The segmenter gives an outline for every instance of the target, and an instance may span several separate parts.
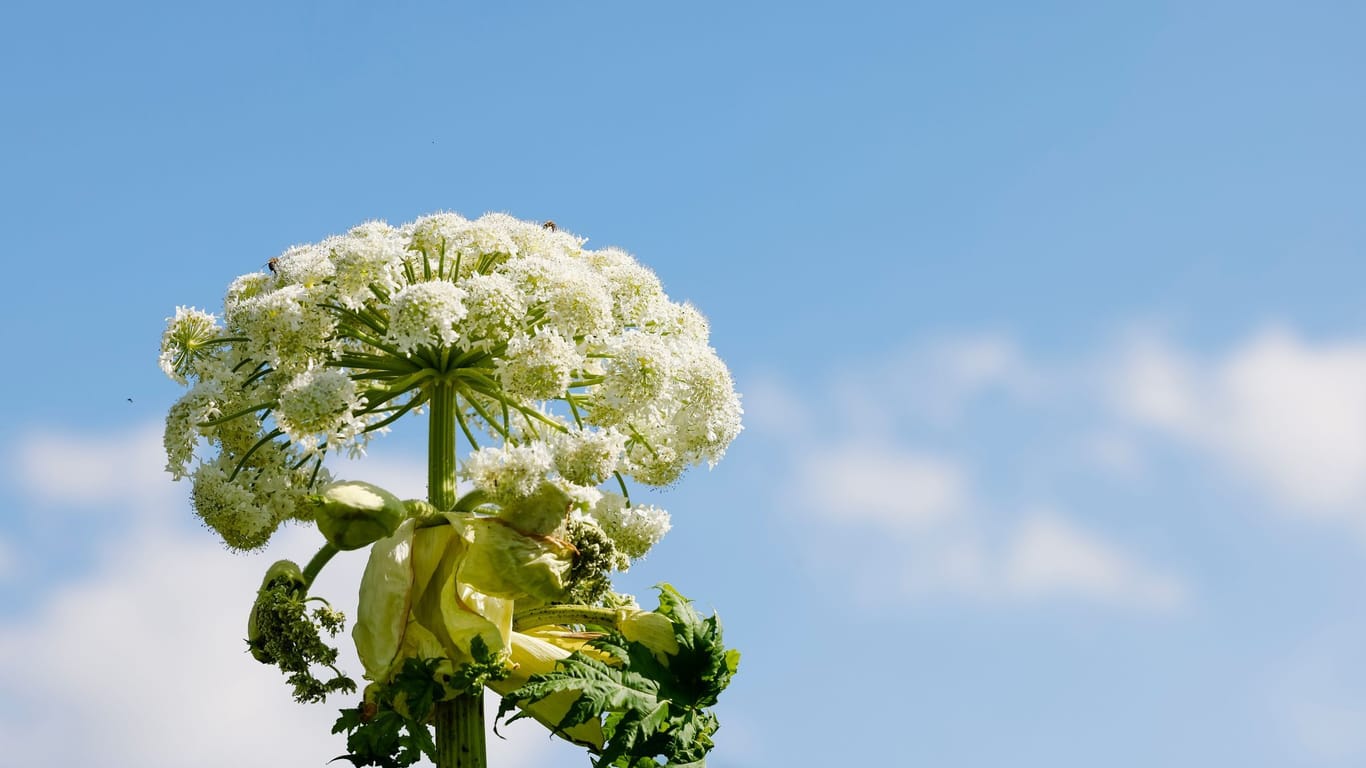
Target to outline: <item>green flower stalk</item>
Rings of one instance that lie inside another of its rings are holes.
[[[741,406],[729,373],[708,342],[709,326],[695,308],[668,300],[656,276],[620,249],[591,250],[569,233],[495,213],[472,221],[444,212],[398,227],[372,221],[318,243],[296,246],[229,285],[221,314],[178,307],[162,339],[160,365],[188,391],[168,412],[165,440],[168,472],[191,481],[194,513],[232,550],[259,550],[286,521],[315,525],[325,543],[304,569],[282,560],[267,572],[248,620],[248,646],[255,660],[280,666],[302,702],[355,688],[335,667],[336,651],[322,640],[340,630],[344,619],[309,591],[318,572],[337,552],[369,549],[353,636],[368,682],[362,703],[344,711],[336,732],[347,733],[348,760],[357,765],[409,765],[424,755],[441,765],[484,765],[481,691],[487,686],[504,695],[504,704],[597,754],[599,765],[652,766],[664,761],[696,763],[710,746],[712,696],[734,673],[734,654],[720,647],[719,623],[697,618],[670,587],[661,593],[661,610],[647,613],[611,590],[611,577],[645,556],[672,526],[668,512],[630,501],[629,485],[670,486],[691,465],[717,462],[740,430]],[[428,498],[408,502],[369,482],[335,480],[325,462],[337,450],[357,458],[394,422],[413,413],[427,416],[429,432]],[[655,696],[647,702],[606,699],[566,681],[587,669],[654,680]],[[671,664],[705,636],[706,653],[729,662],[699,666]],[[647,704],[650,729],[630,730]]]

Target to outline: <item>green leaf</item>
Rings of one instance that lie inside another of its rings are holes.
[[[678,652],[665,654],[614,631],[590,643],[592,652],[579,651],[560,661],[553,673],[532,676],[525,685],[503,696],[498,719],[517,708],[523,709],[507,722],[527,716],[525,708],[554,694],[572,694],[578,696],[555,728],[561,731],[594,720],[600,721],[605,738],[596,766],[603,768],[647,768],[651,766],[699,764],[713,745],[712,736],[720,724],[710,709],[738,669],[739,651],[724,648],[720,623],[716,615],[703,620],[681,594],[667,584],[659,585],[660,606],[656,611],[671,621]]]
[[[438,678],[437,669],[442,660],[407,658],[402,667],[387,684],[376,684],[367,689],[365,702],[359,707],[341,710],[331,733],[348,733],[347,746],[349,753],[335,759],[345,760],[356,766],[377,766],[381,768],[404,768],[424,758],[435,761],[435,744],[430,730],[426,724],[439,700],[444,696],[445,688]]]

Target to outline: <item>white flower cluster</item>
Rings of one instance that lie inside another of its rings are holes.
[[[477,484],[497,485],[504,493],[553,474],[572,486],[590,489],[616,476],[652,485],[670,485],[689,465],[717,462],[741,428],[741,406],[728,371],[709,344],[707,323],[693,307],[668,300],[655,274],[619,249],[588,250],[582,239],[548,226],[493,213],[474,220],[443,212],[397,227],[373,221],[317,243],[292,247],[270,262],[270,270],[240,276],[227,289],[222,317],[179,307],[162,340],[161,367],[190,390],[168,415],[166,445],[172,473],[194,475],[196,507],[214,529],[265,530],[292,516],[287,499],[306,492],[327,451],[361,452],[369,436],[429,399],[432,386],[454,387],[461,430],[473,442],[504,445],[500,453],[474,452],[463,469]],[[235,508],[254,505],[241,525],[221,523]],[[192,473],[189,465],[206,442],[209,457]],[[239,535],[228,542],[232,547],[260,537]],[[277,473],[263,466],[267,458],[284,464]],[[261,508],[277,511],[264,523]]]
[[[590,514],[613,542],[621,553],[632,559],[642,558],[671,528],[670,515],[665,511],[649,505],[628,505],[623,497],[617,494],[607,493],[591,510]]]

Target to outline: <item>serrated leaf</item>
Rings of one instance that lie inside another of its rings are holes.
[[[671,765],[700,762],[713,745],[711,737],[720,724],[709,709],[738,669],[739,652],[724,647],[719,619],[713,616],[703,620],[681,594],[666,584],[660,586],[660,606],[657,612],[671,620],[678,652],[665,654],[614,631],[588,644],[607,661],[580,650],[559,661],[552,672],[531,676],[526,684],[504,695],[498,718],[518,707],[529,707],[553,695],[577,697],[554,728],[560,730],[595,721],[600,722],[605,738],[597,765],[606,768],[649,768],[662,756]],[[508,722],[524,716],[520,712]]]

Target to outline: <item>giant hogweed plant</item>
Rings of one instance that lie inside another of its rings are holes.
[[[310,590],[320,570],[340,551],[369,548],[352,635],[368,684],[332,730],[346,735],[346,760],[357,766],[406,766],[426,757],[440,766],[485,766],[484,687],[502,695],[499,717],[535,719],[562,738],[588,748],[596,766],[702,765],[719,723],[710,709],[737,669],[738,653],[724,647],[717,617],[703,618],[668,584],[658,586],[658,608],[647,610],[612,588],[611,576],[643,557],[671,527],[666,511],[631,500],[631,486],[669,486],[690,466],[718,461],[740,429],[741,407],[729,373],[708,342],[708,324],[695,308],[668,300],[656,276],[620,249],[586,250],[583,240],[554,228],[493,213],[473,221],[437,213],[398,228],[374,221],[318,243],[291,248],[260,270],[230,283],[221,316],[181,306],[169,320],[161,345],[160,367],[189,390],[169,411],[165,436],[169,472],[190,480],[193,511],[233,551],[257,550],[289,520],[316,526],[323,543],[305,566],[280,560],[265,573],[247,623],[247,648],[257,661],[279,666],[300,703],[357,692],[357,684],[338,668],[335,639],[346,619]],[[371,483],[334,478],[323,459],[332,451],[361,456],[371,439],[410,414],[428,421],[428,496],[406,501]]]

